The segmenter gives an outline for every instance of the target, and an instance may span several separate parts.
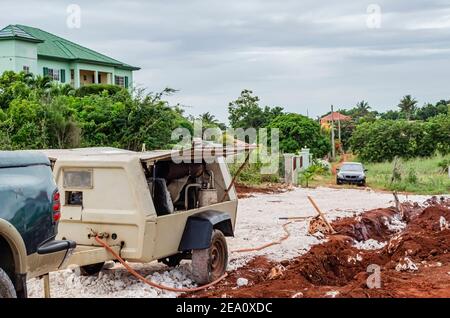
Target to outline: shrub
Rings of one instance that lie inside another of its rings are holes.
[[[171,136],[172,130],[178,127],[183,127],[192,131],[192,125],[189,120],[185,118],[179,108],[173,108],[161,98],[172,90],[167,89],[160,93],[153,93],[147,94],[141,90],[133,96],[126,90],[117,86],[107,85],[93,85],[80,88],[75,95],[69,85],[58,85],[54,83],[47,77],[36,77],[6,72],[0,78],[0,148],[5,149],[70,148],[80,146],[111,146],[134,150],[140,150],[144,142],[148,150],[159,148],[170,148],[173,143]]]
[[[412,184],[416,184],[418,181],[418,179],[416,171],[412,168],[410,169],[409,169],[407,177],[407,182]]]
[[[449,171],[450,163],[450,159],[444,159],[438,163],[438,167],[441,169],[442,173],[448,173]]]
[[[378,120],[374,122],[361,124],[357,126],[350,140],[352,151],[360,157],[363,161],[376,162],[391,161],[396,156],[407,159],[418,157],[429,157],[438,151],[444,155],[450,152],[450,120],[448,115],[441,115],[428,122],[410,122],[403,120]]]
[[[299,173],[300,182],[302,186],[309,187],[309,185],[310,181],[314,179],[315,176],[320,175],[326,174],[328,171],[328,167],[325,166],[319,163],[314,163],[306,169]]]
[[[97,95],[102,94],[105,92],[109,95],[113,95],[117,94],[117,93],[125,90],[125,89],[121,87],[116,85],[104,84],[90,84],[92,85],[83,86],[77,89],[75,93],[76,97],[82,97],[90,95]]]

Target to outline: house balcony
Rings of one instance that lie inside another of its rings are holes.
[[[93,71],[89,70],[80,70],[79,73],[79,85],[80,87],[93,84],[113,84],[112,81],[112,73],[102,72]]]
[[[72,87],[77,88],[94,84],[100,84],[117,85],[129,89],[129,76],[119,75],[114,76],[114,74],[110,72],[103,72],[92,70],[79,69],[77,74],[74,69],[71,69],[70,78],[70,83]]]

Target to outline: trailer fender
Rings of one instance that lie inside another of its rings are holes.
[[[179,247],[179,251],[183,252],[198,249],[204,249],[210,247],[212,233],[214,229],[218,229],[226,236],[234,236],[230,215],[225,212],[211,210],[198,213],[188,217],[183,234]]]

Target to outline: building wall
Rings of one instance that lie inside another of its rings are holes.
[[[37,54],[37,44],[29,42],[21,41],[15,41],[15,54],[16,58],[15,63],[15,70],[18,72],[23,71],[25,66],[29,67],[29,72],[33,73],[37,73],[37,63],[38,59]]]
[[[60,79],[59,82],[62,83],[61,72],[61,70],[65,70],[65,79],[64,84],[70,84],[70,64],[66,62],[62,61],[58,61],[40,57],[39,59],[38,57],[38,70],[37,74],[42,76],[43,74],[44,76],[44,68],[52,69],[55,70],[59,71],[60,75]]]
[[[95,83],[92,80],[92,74],[85,82],[80,76],[80,70],[102,72],[101,79],[102,84],[106,84],[109,76],[111,84],[115,84],[115,76],[127,77],[128,88],[133,88],[133,72],[108,66],[85,63],[73,63],[55,60],[37,55],[37,44],[29,42],[17,40],[2,40],[0,43],[0,74],[8,70],[19,72],[23,71],[24,66],[28,66],[30,72],[36,75],[44,76],[44,68],[57,70],[59,74],[59,82],[63,83],[63,79],[61,73],[63,69],[65,74],[64,83],[71,84],[76,88],[80,88],[80,83],[87,84]],[[71,81],[71,70],[74,70],[74,79]],[[96,74],[96,82],[98,78],[97,72]]]
[[[28,66],[30,72],[35,73],[37,72],[37,44],[29,42],[17,40],[2,40],[0,43],[0,74],[8,70],[12,71],[19,72],[23,71],[24,66]]]
[[[4,41],[0,41],[0,73],[2,73],[8,70],[14,70],[15,72],[15,48],[14,41],[10,41],[2,40]]]
[[[133,86],[133,72],[128,70],[118,69],[116,67],[115,71],[114,76],[119,76],[128,77],[128,88],[130,88],[130,90]],[[113,85],[115,82],[115,80],[113,76]]]
[[[109,66],[105,66],[101,65],[84,63],[76,63],[78,69],[84,70],[101,72],[112,73],[114,72],[114,68]]]

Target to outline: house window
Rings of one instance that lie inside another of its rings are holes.
[[[59,81],[60,79],[60,70],[52,69],[49,68],[47,71],[47,75],[51,78],[56,81]]]
[[[75,74],[74,69],[71,69],[71,81],[73,81],[75,76]]]
[[[121,76],[115,76],[115,85],[122,86],[120,87],[125,87],[125,77]]]
[[[28,66],[23,66],[23,71],[25,74],[29,74],[30,72],[30,67]]]

